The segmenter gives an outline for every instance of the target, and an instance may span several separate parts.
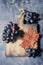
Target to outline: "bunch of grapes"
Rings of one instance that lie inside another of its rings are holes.
[[[14,41],[16,41],[19,35],[19,37],[22,37],[24,33],[22,30],[19,30],[19,26],[18,25],[11,22],[8,24],[6,24],[8,25],[4,27],[3,36],[3,41],[5,41],[7,43]]]
[[[30,12],[25,10],[24,19],[24,24],[34,23],[38,23],[38,22],[40,19],[39,15],[40,16],[38,13],[34,12]]]
[[[35,57],[36,50],[34,49],[29,49],[31,48],[27,49],[26,48],[26,52],[27,52],[29,57],[32,57],[30,56]]]

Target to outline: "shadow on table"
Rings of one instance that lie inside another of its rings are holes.
[[[41,48],[40,41],[42,37],[42,36],[43,35],[39,34],[38,45],[38,49],[36,51],[35,56],[41,56],[42,49]],[[39,23],[37,27],[38,33],[41,33],[40,32],[40,27]]]

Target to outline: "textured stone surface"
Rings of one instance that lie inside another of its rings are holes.
[[[27,65],[43,65],[43,52],[41,52],[41,56],[40,57],[32,58],[33,57],[29,58],[29,57],[7,57],[5,56],[5,48],[4,45],[6,44],[2,41],[2,32],[3,32],[3,28],[9,22],[9,20],[12,20],[14,22],[16,21],[17,22],[17,20],[15,19],[15,15],[18,14],[18,9],[15,6],[14,4],[15,3],[14,0],[12,0],[12,3],[11,0],[0,0],[0,65],[26,65],[27,64]],[[18,5],[20,9],[22,7],[28,9],[29,11],[34,11],[40,13],[43,16],[43,0],[29,0],[29,3],[27,2],[23,4],[22,2],[22,0],[16,0],[19,5]],[[43,34],[43,20],[39,21],[39,24],[40,24],[40,33]],[[40,44],[42,49],[43,49],[43,35],[42,38],[40,40],[41,43]],[[23,0],[24,1],[24,0]]]

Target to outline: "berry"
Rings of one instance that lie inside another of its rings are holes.
[[[18,38],[19,35],[19,37],[23,36],[23,31],[21,30],[19,30],[19,26],[17,24],[10,22],[10,23],[6,25],[8,26],[5,26],[3,33],[3,41],[5,41],[7,43],[14,41]]]
[[[15,31],[14,35],[16,36],[20,35],[18,33],[18,31]]]
[[[31,52],[31,49],[26,49],[26,52]]]
[[[30,12],[25,10],[24,19],[24,24],[35,23],[36,23],[40,20],[39,16],[40,16],[38,13],[34,12]]]
[[[17,24],[14,24],[16,30],[19,30],[19,28]]]
[[[3,33],[2,37],[3,35],[3,38],[6,38],[6,33]]]
[[[33,48],[32,53],[32,57],[35,57],[35,50]]]
[[[33,23],[33,21],[34,20],[30,19],[30,22]]]
[[[13,26],[13,22],[11,20],[9,23],[10,26]]]
[[[9,40],[4,41],[7,43],[9,43]]]
[[[25,19],[28,23],[29,19],[28,16],[27,18],[26,16]]]
[[[7,26],[6,27],[5,25],[4,30],[7,30]]]
[[[33,48],[32,52],[35,53],[35,50]]]
[[[4,41],[7,39],[4,37],[1,39]]]
[[[13,41],[13,37],[11,37],[10,40]]]

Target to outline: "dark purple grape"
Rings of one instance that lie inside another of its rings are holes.
[[[4,37],[1,39],[4,41],[7,39]]]
[[[7,33],[6,38],[10,36],[8,35]]]
[[[16,24],[14,24],[15,29],[18,30],[19,30],[19,26]]]
[[[30,53],[29,52],[27,56],[30,57],[33,55]]]
[[[14,35],[17,36],[18,36],[18,31],[15,31]]]
[[[36,19],[36,16],[33,16],[34,19]]]
[[[25,17],[25,21],[27,21],[28,23],[29,19],[28,17],[27,17]]]
[[[10,26],[13,26],[13,22],[11,20],[9,23]]]
[[[35,54],[33,52],[32,57],[35,57]]]
[[[29,13],[30,17],[32,17],[32,12]]]
[[[13,25],[16,27],[19,25],[15,24]]]
[[[35,50],[33,48],[32,52],[35,53]]]
[[[6,37],[6,42],[7,44],[10,40],[10,37],[8,37],[10,36]]]
[[[15,34],[19,33],[17,32],[19,31],[15,31]]]
[[[13,36],[13,32],[12,31],[11,36]]]
[[[31,52],[31,49],[28,49],[28,52]]]
[[[6,38],[6,35],[3,35],[3,38]]]
[[[3,33],[2,36],[6,38],[6,33]]]
[[[30,23],[33,23],[33,21],[34,20],[30,19]]]
[[[32,57],[35,57],[35,50],[33,48],[32,53]]]
[[[8,39],[9,39],[9,35],[8,37],[5,38]]]
[[[5,25],[4,30],[7,30],[7,26],[6,27]]]
[[[26,49],[26,52],[31,52],[31,49]]]
[[[27,18],[29,18],[29,15],[26,15]]]
[[[7,32],[7,34],[10,34],[11,33],[11,29],[8,29]]]
[[[12,35],[10,38],[10,41],[13,41],[14,39]]]
[[[15,35],[13,38],[15,42],[17,38],[17,37]]]
[[[5,40],[6,43],[9,43],[9,40]]]
[[[7,24],[7,28],[10,29],[11,29],[11,25],[9,24]]]
[[[27,11],[26,10],[25,15],[28,15],[30,13]]]
[[[17,35],[19,34],[15,33],[13,35],[13,39],[16,40],[17,39]]]

